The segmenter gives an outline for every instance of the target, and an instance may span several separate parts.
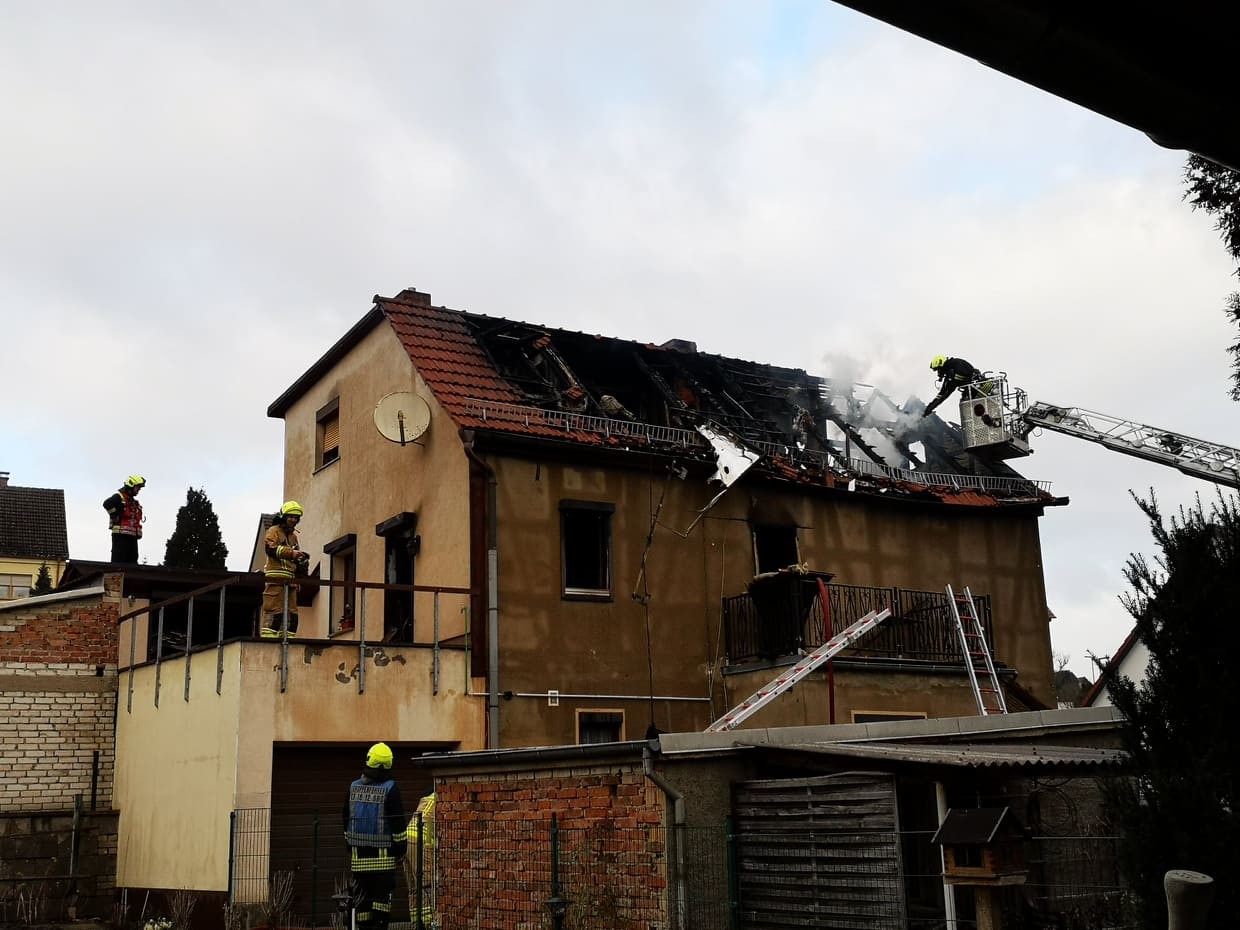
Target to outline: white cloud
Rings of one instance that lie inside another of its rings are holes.
[[[828,4],[536,4],[256,4],[234,14],[215,6],[51,4],[8,12],[0,40],[0,90],[11,104],[0,136],[7,167],[0,179],[0,314],[23,348],[6,350],[7,435],[1,463],[17,482],[66,488],[74,556],[106,558],[108,540],[98,502],[130,471],[148,473],[146,555],[157,562],[187,486],[203,486],[217,506],[235,567],[245,565],[258,511],[280,501],[281,428],[265,407],[367,309],[370,295],[414,284],[450,306],[644,340],[692,338],[705,350],[837,374],[845,363],[896,399],[932,391],[928,357],[943,352],[1007,371],[1036,398],[1103,410],[1226,442],[1235,438],[1223,347],[1232,337],[1218,308],[1234,280],[1210,222],[1180,202],[1180,154],[1159,150],[1141,136],[965,59]],[[1021,469],[1073,498],[1042,521],[1054,640],[1082,673],[1084,651],[1112,652],[1127,624],[1114,599],[1127,552],[1148,547],[1149,534],[1124,489],[1154,484],[1174,505],[1199,489],[1188,478],[1063,437],[1043,436]]]

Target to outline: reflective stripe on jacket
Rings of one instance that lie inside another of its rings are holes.
[[[108,498],[103,504],[110,517],[110,530],[113,534],[126,535],[141,538],[143,518],[142,507],[136,498],[125,489],[121,489],[115,494]]]
[[[290,579],[296,576],[297,563],[291,554],[301,548],[295,531],[287,531],[278,522],[268,530],[264,538],[264,549],[267,556],[264,573],[268,579]]]

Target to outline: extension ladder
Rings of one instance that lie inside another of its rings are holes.
[[[961,595],[955,594],[951,586],[947,585],[946,592],[960,641],[965,665],[978,709],[980,715],[1007,714],[1007,707],[989,647],[988,647],[970,590],[967,586]]]
[[[776,678],[709,726],[705,732],[723,732],[732,729],[761,708],[789,689],[817,668],[891,616],[889,608],[878,611],[870,611],[839,634],[833,637],[810,653],[789,670]]]

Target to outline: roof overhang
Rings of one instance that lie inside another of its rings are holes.
[[[1193,152],[1240,171],[1240,124],[1235,120],[1234,66],[1240,47],[1240,4],[1217,2],[1157,2],[1146,0],[941,0],[931,3],[906,0],[836,0],[843,5],[971,57],[992,68],[1141,131],[1159,145]]]
[[[272,418],[283,418],[292,405],[326,374],[331,368],[341,360],[384,318],[384,314],[376,304],[283,393],[267,408],[267,415]]]

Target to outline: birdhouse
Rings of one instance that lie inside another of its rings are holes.
[[[950,809],[931,842],[942,846],[945,882],[955,885],[987,886],[1024,884],[1027,873],[1024,857],[1023,834],[1007,807],[995,808]]]

